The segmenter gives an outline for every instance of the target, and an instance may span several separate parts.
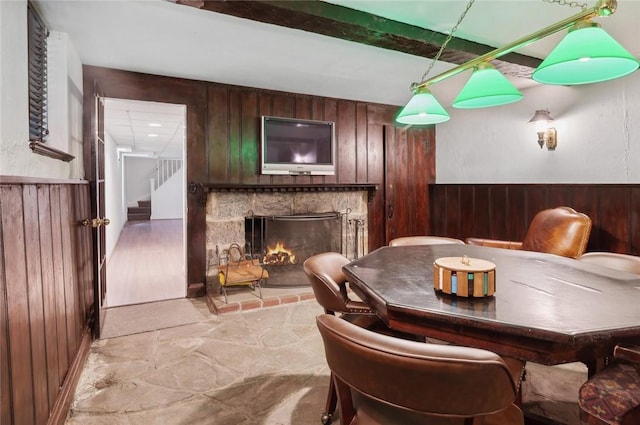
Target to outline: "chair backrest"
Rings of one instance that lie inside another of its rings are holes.
[[[587,215],[576,211],[569,207],[559,207],[543,210],[536,214],[529,227],[522,244],[522,250],[549,253],[572,258],[578,258],[585,252],[591,231],[592,221]]]
[[[444,244],[464,244],[464,241],[458,239],[446,237],[436,236],[409,236],[407,237],[401,237],[393,239],[389,242],[389,246],[398,246],[421,245]]]
[[[329,315],[317,316],[317,325],[323,340],[327,362],[336,382],[342,412],[349,414],[353,407],[348,405],[351,401],[350,391],[344,391],[345,385],[359,393],[391,406],[400,407],[399,411],[407,409],[415,414],[437,415],[460,418],[482,416],[514,408],[521,413],[513,403],[516,399],[516,387],[508,368],[500,356],[489,351],[461,346],[421,343],[375,333]],[[518,421],[502,423],[523,423]]]
[[[631,255],[608,252],[588,252],[579,257],[579,260],[595,264],[612,269],[629,272],[640,275],[640,257]]]
[[[311,285],[313,291],[317,301],[327,312],[344,313],[351,312],[349,304],[351,300],[348,298],[346,286],[347,279],[342,270],[342,267],[351,261],[341,254],[333,252],[325,252],[309,257],[303,264],[303,268]]]

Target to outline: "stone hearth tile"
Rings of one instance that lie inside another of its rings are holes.
[[[205,305],[207,315],[209,315],[209,319],[205,321],[176,327],[163,329],[158,331],[157,336],[158,341],[169,340],[173,341],[174,343],[181,344],[180,340],[184,339],[188,341],[183,343],[187,345],[192,345],[194,339],[205,337],[210,331],[220,325],[215,316],[211,316],[211,313]]]
[[[189,399],[192,395],[189,391],[173,390],[166,388],[150,385],[140,380],[133,380],[119,381],[113,380],[105,383],[105,387],[98,389],[92,397],[80,400],[73,405],[73,412],[89,412],[99,414],[126,412],[133,412],[156,408],[168,405]]]
[[[135,412],[118,415],[109,415],[105,417],[84,415],[79,415],[68,420],[65,425],[182,425],[186,424],[193,425],[224,425],[229,424],[246,425],[253,424],[242,411],[231,411],[225,406],[206,396],[198,396],[184,402],[162,407],[156,409],[140,412]]]
[[[223,367],[233,372],[237,379],[242,379],[251,369],[257,360],[261,358],[265,351],[263,347],[256,344],[250,345],[212,339],[202,345],[198,351],[201,355],[208,358],[212,367]]]
[[[94,342],[75,394],[70,414],[65,425],[310,425],[319,423],[329,383],[329,370],[326,364],[322,342],[315,324],[315,317],[323,311],[314,299],[237,313],[205,317],[201,323]],[[577,406],[577,389],[586,377],[586,367],[574,364],[550,367],[532,364],[527,364],[527,379],[523,385],[523,406],[528,415],[552,417],[556,424],[578,425]]]
[[[228,369],[223,367],[216,367],[207,359],[195,352],[194,354],[183,358],[180,362],[160,368],[156,369],[142,377],[141,379],[150,384],[159,387],[198,393],[209,391],[216,388],[227,385],[233,382],[237,379],[236,375]]]
[[[251,346],[255,346],[259,345],[257,336],[255,334],[248,324],[244,321],[242,317],[233,317],[237,320],[223,320],[220,325],[211,331],[208,336],[210,338],[220,342],[229,342],[238,345]]]
[[[152,332],[145,332],[124,337],[119,337],[99,340],[93,345],[93,349],[100,354],[109,357],[110,362],[117,362],[128,361],[132,359],[139,359],[148,358],[152,353],[153,342],[157,336]]]
[[[302,375],[265,375],[253,377],[233,386],[222,389],[209,395],[214,399],[226,405],[230,406],[232,410],[244,409],[248,416],[255,418],[268,418],[271,412],[277,409],[281,402],[301,389],[321,386],[326,389],[328,385],[328,376]],[[265,422],[265,424],[276,424],[277,422]],[[315,420],[319,419],[319,415]]]

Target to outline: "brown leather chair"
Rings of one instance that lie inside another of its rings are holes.
[[[585,252],[591,231],[592,221],[587,215],[576,211],[569,207],[559,207],[543,210],[536,214],[531,223],[524,238],[521,242],[517,241],[507,241],[470,237],[466,239],[467,244],[510,249],[519,249],[553,254],[573,258],[578,258]]]
[[[579,260],[593,264],[595,264],[612,269],[629,272],[631,273],[640,275],[640,257],[626,254],[607,252],[589,252],[580,256]]]
[[[376,316],[375,312],[362,301],[353,300],[348,296],[347,279],[341,268],[350,262],[348,258],[336,252],[327,252],[315,255],[304,261],[303,268],[310,283],[316,299],[323,308],[326,314],[333,315],[339,314],[340,318],[350,322],[357,326],[377,332],[385,333],[403,338],[418,339],[415,336],[392,331]],[[321,417],[322,424],[327,424],[331,421],[331,417],[337,406],[337,400],[335,388],[332,381],[329,386],[325,409]]]
[[[522,412],[514,402],[517,396],[516,385],[507,366],[498,355],[489,351],[459,346],[420,343],[396,338],[372,332],[330,315],[322,315],[317,318],[317,325],[323,340],[327,360],[338,393],[340,410],[340,424],[401,424],[405,425],[424,424],[468,424],[523,425],[524,421]]]
[[[400,246],[421,245],[444,244],[465,244],[462,240],[453,238],[437,236],[409,236],[405,237],[401,237],[393,239],[389,242],[389,246]]]
[[[342,267],[351,261],[341,254],[334,252],[325,252],[313,256],[304,261],[303,267],[311,286],[317,301],[324,309],[326,314],[337,314],[335,313],[366,315],[377,317],[370,307],[362,301],[353,300],[349,297],[347,287],[347,278],[343,272]]]

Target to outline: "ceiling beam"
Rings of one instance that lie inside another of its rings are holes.
[[[278,1],[214,1],[176,0],[176,3],[190,6],[209,11],[261,22],[315,33],[431,59],[435,57],[448,35],[341,6],[316,0]],[[452,64],[459,65],[495,49],[495,47],[453,37],[439,59]],[[511,53],[491,62],[494,66],[507,75],[529,78],[534,69],[541,63],[540,59],[516,53]]]

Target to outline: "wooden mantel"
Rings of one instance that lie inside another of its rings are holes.
[[[368,202],[372,201],[377,190],[377,184],[370,183],[322,184],[278,184],[274,185],[252,184],[196,183],[191,182],[189,185],[190,192],[196,193],[199,186],[209,192],[320,192],[333,191],[337,192],[352,191],[367,191],[368,195]]]

